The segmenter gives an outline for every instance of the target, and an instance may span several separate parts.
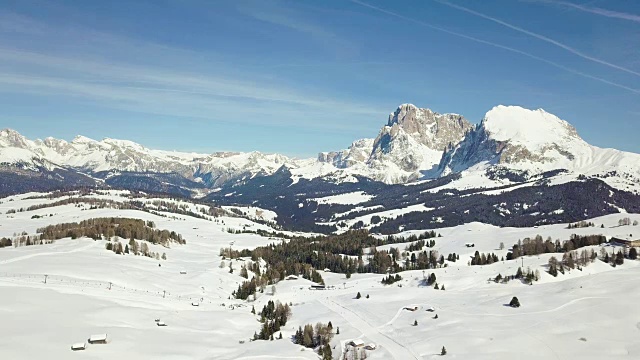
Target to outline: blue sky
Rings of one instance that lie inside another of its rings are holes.
[[[640,115],[640,1],[539,0],[435,1],[328,0],[324,1],[209,1],[205,0],[61,1],[3,0],[0,9],[0,128],[12,127],[30,138],[58,137],[70,140],[78,134],[98,139],[105,137],[133,140],[151,148],[205,152],[224,150],[277,152],[302,157],[347,147],[354,139],[375,137],[390,113],[401,103],[411,103],[438,111],[460,113],[476,124],[491,107],[501,104],[543,108],[572,123],[584,139],[597,146],[640,152],[640,144],[637,140]]]

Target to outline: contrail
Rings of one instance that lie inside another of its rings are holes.
[[[600,8],[596,7],[590,7],[565,1],[541,0],[536,1],[540,2],[559,5],[579,10],[590,13],[612,18],[615,18],[627,20],[635,22],[640,22],[640,15],[614,11]]]
[[[606,79],[602,78],[578,71],[560,64],[540,57],[527,52],[489,41],[477,38],[453,31],[399,14],[356,0],[349,0],[352,2],[365,7],[411,22],[442,32],[455,36],[501,49],[515,53],[540,61],[555,67],[580,76],[601,82],[613,86],[630,91],[635,93],[640,94],[640,89],[630,87],[610,81]]]
[[[468,8],[441,0],[433,0],[442,4],[468,13],[497,23],[509,28],[557,46],[585,59],[625,72],[638,76],[640,76],[640,73],[612,63],[593,57],[560,42],[539,34],[516,26]]]

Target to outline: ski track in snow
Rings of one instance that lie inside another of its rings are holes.
[[[318,301],[323,305],[341,316],[354,327],[360,331],[368,338],[377,344],[382,348],[385,348],[394,359],[399,360],[415,359],[417,360],[422,358],[410,350],[407,346],[400,343],[387,335],[382,333],[353,311],[341,305],[336,303],[332,300],[327,298],[319,298]]]
[[[97,245],[97,242],[94,242],[85,246],[71,250],[67,251],[57,251],[37,253],[25,255],[5,260],[0,261],[0,265],[2,265],[24,260],[36,257],[45,256],[59,255],[66,254],[75,253],[87,250]],[[39,245],[32,245],[35,246],[41,246]]]

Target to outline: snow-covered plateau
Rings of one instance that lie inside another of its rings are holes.
[[[23,236],[33,237],[41,227],[98,218],[133,218],[153,222],[155,229],[173,231],[181,235],[187,243],[149,244],[149,251],[165,254],[166,260],[131,253],[119,255],[104,248],[117,240],[66,237],[49,244],[0,247],[0,354],[7,359],[320,359],[315,350],[292,342],[298,328],[308,324],[332,322],[331,358],[381,359],[640,359],[640,316],[634,307],[640,300],[640,289],[636,284],[640,272],[639,261],[628,258],[615,267],[600,259],[625,249],[610,242],[581,249],[593,250],[598,257],[554,277],[549,272],[550,256],[563,259],[563,253],[549,253],[506,260],[512,245],[528,237],[566,241],[574,234],[640,238],[640,214],[618,213],[590,219],[594,226],[571,228],[566,223],[531,227],[500,227],[474,222],[454,227],[436,228],[433,247],[409,251],[410,242],[378,245],[377,252],[399,248],[399,257],[395,259],[402,280],[388,286],[381,283],[385,273],[342,273],[319,270],[327,289],[313,290],[311,281],[287,274],[286,278],[243,301],[232,296],[245,279],[239,270],[252,259],[246,257],[222,258],[220,249],[244,250],[293,240],[240,232],[245,230],[282,231],[272,223],[276,215],[260,207],[237,207],[217,210],[212,205],[124,191],[108,190],[64,195],[34,193],[20,194],[0,199],[0,237],[16,240]],[[290,304],[291,316],[273,340],[251,340],[263,325],[258,314],[269,301]],[[434,269],[401,271],[415,253],[433,250],[442,255],[457,254],[457,261],[445,259]],[[513,275],[520,269],[534,273],[540,278],[530,285],[518,279],[498,284],[491,279]],[[494,253],[500,260],[486,265],[470,265],[475,253]],[[368,195],[355,192],[345,197],[323,198],[327,203],[359,202]],[[433,272],[442,291],[425,284],[426,276]],[[106,344],[87,342],[91,335],[107,334]],[[432,227],[396,234],[401,236],[420,235]],[[119,208],[114,204],[130,202],[147,208]],[[363,262],[371,261],[372,248],[365,248]],[[358,342],[374,345],[372,350],[350,345]],[[520,307],[507,306],[514,296],[519,299]],[[85,350],[72,351],[72,344],[84,344]],[[255,259],[263,271],[269,267],[265,261]],[[99,199],[104,207],[88,199]],[[129,245],[131,239],[118,240]],[[247,277],[258,276],[250,270]]]

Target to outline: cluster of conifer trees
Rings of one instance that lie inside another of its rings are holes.
[[[599,245],[607,241],[605,235],[586,235],[584,236],[573,234],[569,240],[563,241],[561,244],[560,240],[552,241],[550,237],[545,240],[543,240],[542,236],[538,235],[533,239],[526,238],[513,245],[512,251],[507,254],[507,260],[515,259],[521,256],[536,255],[546,253],[556,253],[569,252],[573,250],[588,246]]]
[[[333,327],[330,321],[328,324],[318,323],[315,326],[308,324],[303,327],[299,327],[293,338],[294,343],[309,348],[318,348],[318,352],[322,357],[323,360],[328,359],[332,359],[331,349],[329,344],[333,336]]]
[[[426,240],[420,240],[411,243],[404,249],[411,252],[421,250],[426,246],[432,249],[435,245],[435,240],[431,240],[427,242]]]
[[[394,276],[390,274],[387,276],[382,278],[382,284],[389,285],[390,285],[403,279],[402,278],[399,274],[397,274]]]
[[[123,247],[122,242],[118,241],[112,242],[110,241],[106,243],[105,248],[108,250],[112,251],[116,254],[121,255],[129,254],[146,256],[160,260],[160,259],[165,260],[167,259],[166,253],[162,253],[162,255],[158,252],[150,251],[147,243],[143,241],[139,242],[133,239],[129,239],[131,240]]]
[[[12,245],[12,240],[8,238],[1,238],[0,241],[0,248],[9,247],[13,246]]]
[[[472,265],[487,265],[500,261],[496,254],[493,253],[487,254],[476,251],[470,263]]]
[[[593,227],[596,225],[592,222],[588,222],[583,220],[575,223],[570,223],[567,227],[567,229],[583,228],[588,227]]]
[[[282,304],[279,302],[274,302],[270,300],[263,308],[259,314],[262,325],[260,333],[254,333],[253,340],[274,340],[274,334],[280,330],[282,326],[286,325],[287,321],[291,316],[291,310],[288,304]],[[279,339],[282,339],[282,335],[280,332]],[[256,309],[251,309],[254,314]]]
[[[140,219],[122,218],[96,218],[74,223],[66,223],[48,226],[37,230],[40,240],[55,240],[68,237],[75,239],[82,237],[88,237],[98,240],[105,238],[110,239],[115,237],[119,237],[125,239],[134,239],[145,240],[151,243],[168,246],[171,241],[181,244],[187,243],[182,236],[173,231],[155,229],[155,224],[151,221],[146,222]]]

